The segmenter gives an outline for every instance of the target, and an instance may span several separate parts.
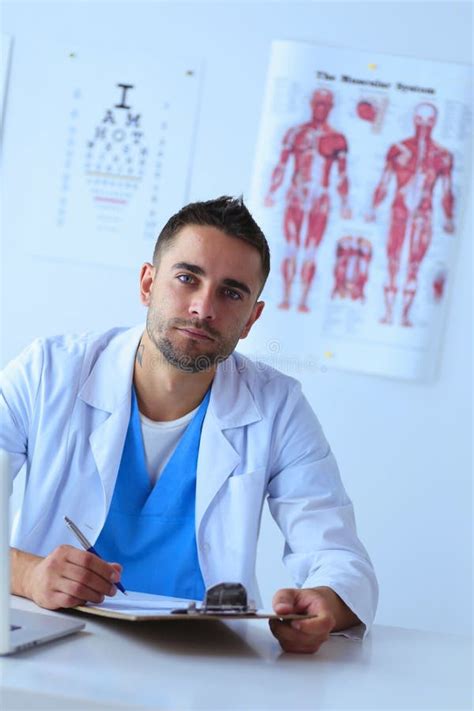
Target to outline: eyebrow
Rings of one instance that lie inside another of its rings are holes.
[[[197,265],[185,262],[178,262],[173,265],[172,269],[184,269],[193,273],[199,276],[205,276],[206,274],[205,270],[201,267]],[[244,283],[234,279],[230,278],[225,278],[222,283],[226,286],[238,289],[250,295],[251,295],[251,291],[249,287]]]

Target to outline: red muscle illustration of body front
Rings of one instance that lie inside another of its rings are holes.
[[[341,200],[341,216],[348,219],[351,215],[348,202],[349,184],[346,170],[347,142],[345,136],[332,128],[328,123],[328,117],[334,102],[333,93],[326,89],[318,89],[313,94],[310,101],[312,115],[310,121],[291,128],[285,134],[279,161],[273,171],[269,190],[265,202],[266,207],[274,206],[274,194],[282,184],[289,159],[293,156],[293,172],[290,185],[285,197],[285,207],[283,221],[283,231],[286,244],[286,251],[281,264],[281,272],[283,280],[283,298],[278,307],[285,309],[291,308],[292,286],[299,270],[301,280],[301,292],[297,307],[300,312],[309,312],[308,298],[317,270],[317,251],[324,236],[330,211],[330,198],[329,194],[331,171],[335,164],[338,175],[337,189]],[[304,224],[306,233],[303,238],[302,233]]]

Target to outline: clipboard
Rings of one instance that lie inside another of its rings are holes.
[[[253,602],[248,600],[247,591],[241,583],[220,583],[208,589],[203,603],[176,598],[168,598],[157,595],[130,593],[133,597],[131,603],[136,602],[146,605],[146,610],[127,610],[129,603],[125,598],[119,598],[123,605],[108,601],[98,605],[86,605],[73,608],[85,613],[113,619],[132,621],[213,620],[246,619],[277,619],[282,620],[307,619],[314,615],[298,614],[278,615],[272,612],[258,611]]]

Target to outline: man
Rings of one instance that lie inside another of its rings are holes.
[[[352,507],[344,490],[331,451],[297,381],[233,353],[238,340],[246,337],[265,307],[259,298],[270,268],[267,242],[241,200],[226,197],[186,206],[170,219],[157,240],[152,263],[143,264],[140,275],[140,294],[147,311],[146,328],[114,329],[105,333],[52,338],[35,342],[4,370],[1,382],[1,446],[12,454],[15,472],[27,461],[27,477],[23,505],[12,535],[12,591],[50,609],[100,601],[114,593],[117,580],[130,589],[202,600],[206,588],[223,581],[244,583],[251,598],[259,602],[255,571],[256,546],[264,496],[286,539],[285,558],[298,588],[277,591],[273,600],[274,610],[282,615],[293,611],[314,613],[317,617],[295,623],[271,622],[271,630],[286,651],[315,652],[332,632],[373,620],[378,588],[368,556],[356,536]],[[104,560],[77,549],[62,520],[68,515],[94,544]]]

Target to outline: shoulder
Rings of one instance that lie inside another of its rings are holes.
[[[288,395],[293,392],[297,393],[301,392],[301,383],[296,379],[283,373],[275,368],[262,361],[254,360],[235,351],[232,357],[236,371],[248,387],[257,400],[265,397],[269,397],[276,400]]]
[[[335,151],[347,151],[348,147],[347,140],[343,133],[335,132],[330,135],[333,143],[333,147]]]
[[[123,327],[116,327],[103,332],[86,331],[81,333],[77,333],[58,335],[35,340],[36,347],[42,349],[45,357],[50,357],[56,359],[66,358],[82,357],[87,353],[99,353],[103,350],[115,339],[120,335],[130,329]]]
[[[292,127],[287,130],[284,135],[283,140],[283,146],[287,149],[292,149],[293,145],[301,127],[297,126],[298,127]]]
[[[233,360],[240,376],[239,392],[246,390],[250,393],[259,416],[257,440],[262,437],[260,444],[263,448],[270,432],[274,448],[273,455],[275,462],[283,450],[294,453],[303,447],[307,453],[312,452],[317,459],[327,455],[328,445],[316,414],[304,394],[299,381],[260,361],[253,361],[238,353],[234,353]]]
[[[448,172],[452,169],[453,165],[453,155],[445,148],[437,143],[433,142],[433,148],[435,168],[441,173]]]
[[[118,327],[104,332],[96,332],[88,331],[83,333],[59,335],[37,338],[28,345],[20,354],[10,361],[2,372],[2,382],[8,379],[22,377],[26,380],[38,380],[46,373],[50,373],[56,378],[63,378],[66,373],[70,374],[77,369],[82,370],[82,365],[86,362],[91,366],[95,361],[100,353],[120,335],[130,329]]]
[[[414,147],[412,139],[406,139],[390,146],[387,152],[387,160],[391,161],[396,159],[402,154],[412,153]]]

